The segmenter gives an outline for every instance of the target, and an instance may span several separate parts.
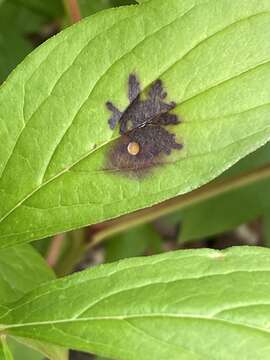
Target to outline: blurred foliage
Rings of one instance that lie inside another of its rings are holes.
[[[5,0],[0,3],[0,83],[5,80],[5,79],[10,72],[33,48],[32,44],[27,38],[27,33],[38,30],[42,22],[42,18],[28,10],[18,5],[13,4],[13,2],[9,0]]]
[[[270,208],[270,182],[269,179],[239,189],[233,190],[228,193],[223,194],[194,206],[188,208],[182,212],[182,216],[183,226],[180,238],[181,241],[186,241],[213,235],[219,233],[230,230],[245,222],[252,220],[261,215]]]
[[[51,238],[46,238],[40,239],[32,243],[32,246],[45,258],[46,258],[48,251],[49,248],[51,244],[52,238],[50,237]]]
[[[95,13],[102,10],[112,7],[122,6],[125,5],[136,4],[136,0],[79,0],[79,3],[81,11],[82,16],[85,17]]]
[[[63,15],[64,11],[62,0],[45,0],[47,1],[41,0],[11,0],[12,3],[19,5],[39,14],[46,15],[44,16],[48,16],[51,18],[59,17],[59,16]]]
[[[270,209],[269,209],[264,213],[263,222],[263,234],[265,242],[265,246],[270,247]]]
[[[230,230],[241,224],[249,221],[261,216],[265,213],[269,212],[270,206],[270,180],[266,179],[238,189],[233,189],[230,191],[186,208],[167,217],[167,221],[174,223],[181,222],[182,227],[179,240],[182,242],[202,238],[210,236]],[[270,142],[263,147],[246,157],[224,173],[219,179],[240,175],[241,173],[250,171],[264,165],[269,164],[270,154]]]
[[[42,360],[44,359],[43,355],[24,345],[18,342],[14,339],[9,337],[8,340],[8,344],[11,351],[15,360],[17,359],[20,360]]]
[[[85,17],[95,13],[101,10],[103,10],[111,7],[111,1],[109,0],[90,1],[88,1],[90,0],[79,0],[79,2],[81,13],[82,16]]]
[[[38,33],[41,31],[42,26],[50,20],[50,16],[48,15],[32,11],[30,7],[24,6],[23,1],[5,0],[0,1],[0,83],[3,82],[10,72],[15,68],[17,64],[21,62],[27,54],[31,52],[35,46],[31,38],[31,34]],[[37,4],[42,2],[40,1],[36,1]]]
[[[105,245],[106,255],[106,261],[111,262],[122,259],[130,257],[138,256],[142,255],[146,253],[150,254],[154,254],[162,252],[162,239],[159,233],[149,224],[145,225],[139,226],[122,233],[114,236],[107,241]]]
[[[0,4],[0,19],[1,19],[0,23],[0,27],[1,31],[6,30],[13,30],[17,34],[21,33],[23,35],[32,32],[39,31],[41,26],[47,19],[40,15],[33,12],[27,8],[21,5],[16,4],[11,0],[3,0]],[[10,43],[9,46],[14,47],[12,43]]]

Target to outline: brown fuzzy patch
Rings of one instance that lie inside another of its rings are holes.
[[[163,88],[162,80],[158,80],[153,83],[148,92],[146,99],[141,99],[139,82],[135,74],[131,74],[128,81],[129,87],[128,92],[128,96],[130,103],[127,109],[122,112],[110,102],[106,103],[107,108],[113,113],[108,121],[110,129],[114,129],[119,122],[119,132],[121,137],[117,140],[108,153],[106,168],[112,170],[120,171],[126,175],[131,175],[136,177],[140,177],[153,167],[164,162],[162,159],[164,155],[169,155],[173,149],[181,150],[183,146],[175,141],[175,134],[171,133],[164,128],[165,126],[179,124],[180,120],[177,115],[168,113],[177,105],[173,102],[167,103],[164,101],[167,95]],[[140,150],[137,155],[131,155],[128,151],[128,145],[132,142],[139,144]]]

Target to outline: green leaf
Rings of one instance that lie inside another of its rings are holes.
[[[239,225],[252,220],[261,215],[268,209],[270,209],[270,180],[268,179],[259,182],[218,196],[213,199],[204,202],[196,206],[187,208],[182,212],[181,217],[183,224],[182,232],[180,236],[180,241],[185,241],[212,235],[233,229]]]
[[[109,0],[95,0],[90,2],[87,0],[79,0],[78,2],[80,9],[81,15],[84,17],[88,16],[97,12],[111,7],[111,1]]]
[[[162,241],[160,236],[154,229],[151,225],[142,225],[128,231],[119,234],[112,237],[108,239],[105,245],[106,257],[106,261],[110,262],[130,257],[138,256],[143,255],[145,251],[150,250],[150,252],[158,253],[162,251],[161,245]]]
[[[42,257],[29,245],[21,245],[19,246],[0,250],[0,308],[5,309],[8,303],[14,302],[20,298],[26,293],[47,281],[54,279],[54,275],[52,270],[48,266]],[[67,351],[58,347],[27,339],[19,339],[22,343],[40,352],[54,360],[63,360],[67,359]],[[31,350],[25,350],[27,355]],[[22,359],[22,354],[20,359]]]
[[[3,30],[8,31],[12,30],[18,35],[25,36],[26,38],[27,33],[36,32],[40,30],[41,25],[45,23],[46,17],[33,13],[32,11],[20,5],[15,4],[12,0],[4,0],[0,5],[0,21],[1,19],[0,26],[1,33]]]
[[[0,304],[4,304],[9,302],[13,302],[19,299],[22,295],[36,287],[43,282],[54,279],[54,275],[52,271],[45,262],[43,258],[29,245],[23,245],[19,246],[0,250]]]
[[[62,14],[63,12],[63,5],[61,0],[45,0],[47,1],[41,0],[10,0],[9,1],[15,3],[13,4],[18,4],[23,6],[27,8],[40,14],[46,15],[52,17],[58,16]]]
[[[190,206],[178,213],[178,221],[181,217],[181,228],[180,241],[185,241],[212,235],[225,231],[230,230],[241,224],[254,219],[263,214],[270,209],[270,179],[268,178],[238,189],[233,189],[229,191],[195,205]],[[270,154],[270,144],[268,144],[242,160],[221,176],[224,177],[234,176],[246,171],[250,171],[264,165],[269,164]],[[172,216],[176,217],[176,213]]]
[[[23,60],[26,55],[32,50],[32,47],[28,41],[19,36],[15,33],[9,32],[1,32],[0,37],[0,51],[1,55],[0,60],[0,82],[4,81],[10,72],[19,62]]]
[[[155,0],[142,5],[119,8],[99,13],[67,29],[43,45],[23,62],[0,90],[0,172],[1,176],[0,185],[1,202],[0,209],[0,242],[2,247],[43,237],[56,233],[109,219],[136,210],[189,191],[211,180],[242,157],[264,144],[269,139],[270,89],[270,49],[269,45],[270,27],[270,0],[211,1],[195,0]],[[158,78],[163,80],[170,98],[178,104],[175,112],[183,118],[183,123],[173,127],[178,139],[184,143],[184,149],[173,153],[164,167],[156,167],[150,175],[142,179],[132,179],[116,173],[104,170],[107,153],[115,138],[119,136],[108,128],[109,113],[106,109],[105,102],[110,100],[121,109],[128,107],[127,82],[129,74],[137,70],[143,90]]]
[[[208,249],[180,251],[144,258],[135,258],[97,267],[44,285],[28,294],[7,311],[3,312],[0,320],[2,330],[7,334],[40,340],[117,359],[187,359],[217,358],[224,360],[235,358],[239,355],[246,360],[269,359],[270,287],[269,277],[270,267],[270,249],[250,247],[240,247],[220,252]]]
[[[11,352],[6,342],[6,340],[5,336],[0,336],[0,360],[13,360],[13,357]]]
[[[130,5],[135,4],[138,2],[134,0],[111,0],[111,6],[115,6],[114,7],[119,6]]]
[[[68,355],[69,351],[59,346],[55,346],[54,344],[50,344],[46,342],[34,340],[22,337],[12,337],[12,341],[13,340],[15,339],[18,344],[16,349],[13,350],[13,347],[11,347],[13,351],[15,350],[14,354],[15,356],[18,351],[18,345],[26,354],[25,356],[31,353],[35,358],[40,355],[40,353],[44,355],[47,358],[51,360],[68,360]],[[18,360],[22,360],[20,356]],[[38,353],[34,352],[35,349]],[[16,360],[16,358],[14,355],[15,359]]]
[[[23,345],[11,338],[9,338],[8,337],[7,342],[10,348],[14,358],[14,360],[44,360],[44,359],[43,355]]]
[[[44,24],[44,18],[34,14],[30,11],[20,6],[14,4],[10,1],[6,0],[0,3],[0,79],[0,83],[5,80],[7,76],[15,67],[18,63],[22,61],[27,54],[33,49],[33,46],[27,38],[27,34],[38,30],[43,22]]]

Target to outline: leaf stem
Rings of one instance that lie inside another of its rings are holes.
[[[78,0],[64,0],[64,5],[69,16],[71,23],[75,23],[81,20],[81,16],[80,9],[78,2]]]
[[[50,246],[48,250],[47,258],[47,262],[50,267],[54,267],[57,263],[60,256],[65,238],[65,234],[57,234],[59,235],[55,235],[52,240]]]

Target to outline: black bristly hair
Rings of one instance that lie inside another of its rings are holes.
[[[130,102],[128,107],[122,112],[111,102],[106,103],[107,108],[112,114],[108,122],[111,129],[114,129],[119,122],[119,129],[120,137],[111,148],[108,154],[106,168],[108,169],[117,170],[122,173],[139,177],[156,165],[162,164],[162,155],[169,155],[173,149],[179,150],[184,146],[176,142],[175,138],[175,134],[169,132],[164,127],[168,125],[175,125],[180,123],[178,116],[169,112],[177,106],[175,102],[166,103],[167,92],[165,91],[161,80],[156,80],[150,87],[146,99],[141,99],[140,92],[140,84],[135,74],[130,74],[128,81],[128,98]],[[128,152],[128,146],[131,142],[139,144],[140,151],[134,156]]]

